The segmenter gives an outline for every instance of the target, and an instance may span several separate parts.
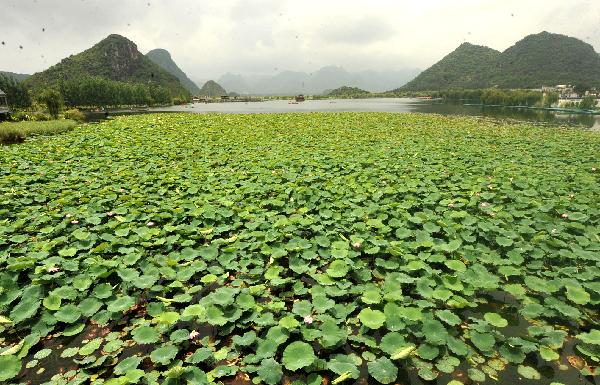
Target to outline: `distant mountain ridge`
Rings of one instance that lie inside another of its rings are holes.
[[[544,85],[569,84],[581,84],[589,86],[600,86],[600,57],[592,46],[576,38],[545,32],[533,35],[529,35],[501,53],[490,48],[465,43],[398,90],[407,91],[482,88],[494,87],[507,88],[540,88]]]
[[[179,67],[174,61],[168,51],[164,49],[158,49],[151,50],[145,56],[165,70],[171,74],[177,77],[183,86],[194,95],[199,95],[200,89]]]
[[[317,94],[321,94],[328,90],[336,89],[343,86],[357,87],[372,92],[380,92],[388,90],[395,86],[401,86],[420,72],[418,69],[408,69],[396,71],[374,71],[350,72],[341,67],[333,66],[326,66],[312,73],[288,71],[284,71],[270,76],[246,76],[237,74],[227,73],[216,81],[228,90],[243,94],[274,95]]]
[[[122,36],[113,34],[106,38],[87,50],[64,59],[59,63],[42,72],[34,74],[26,80],[26,84],[34,89],[57,84],[64,80],[74,80],[87,77],[97,77],[115,81],[160,86],[167,90],[172,97],[189,96],[189,92],[183,87],[178,78],[166,71],[139,52],[135,43]]]
[[[0,71],[0,75],[2,75],[6,77],[14,79],[17,82],[21,82],[25,80],[31,76],[32,75],[27,74],[23,74],[10,72],[6,71]]]

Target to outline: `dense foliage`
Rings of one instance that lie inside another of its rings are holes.
[[[165,70],[171,74],[177,77],[183,86],[193,95],[199,95],[200,91],[199,87],[183,72],[173,60],[170,54],[167,50],[161,49],[154,49],[146,54],[146,57]]]
[[[151,115],[121,118],[58,136],[5,148],[0,163],[0,382],[32,381],[59,384],[92,381],[96,384],[179,383],[205,384],[239,378],[274,385],[286,378],[299,384],[348,383],[369,375],[368,383],[390,384],[417,375],[426,380],[440,378],[454,385],[504,377],[505,369],[527,379],[540,379],[540,366],[554,373],[556,383],[579,383],[578,374],[591,375],[600,356],[599,306],[600,294],[600,173],[597,169],[600,140],[598,133],[501,124],[480,119],[404,114],[343,114],[205,115]]]
[[[25,108],[30,107],[32,102],[31,97],[27,89],[23,84],[18,82],[12,77],[6,76],[0,73],[0,89],[4,91],[6,95],[9,106],[16,108]]]
[[[528,36],[501,53],[486,47],[476,46],[465,43],[401,88],[399,90],[430,90],[487,88],[497,86],[503,88],[538,88],[560,84],[584,84],[590,86],[600,86],[600,58],[592,46],[578,39],[561,35],[542,32],[542,33]]]
[[[138,83],[128,83],[109,80],[101,77],[88,76],[59,82],[58,87],[67,104],[71,106],[111,106],[144,105],[169,104],[174,100],[171,95],[168,89],[152,83],[148,84]]]
[[[41,89],[58,86],[65,83],[69,83],[92,79],[102,79],[107,80],[106,85],[113,85],[117,82],[124,83],[119,87],[124,88],[128,86],[143,85],[150,88],[165,90],[169,93],[171,99],[175,98],[190,99],[190,93],[181,84],[178,79],[154,63],[138,51],[134,43],[119,35],[111,35],[91,48],[81,53],[64,59],[59,63],[40,73],[34,74],[23,83],[36,92]],[[93,104],[105,104],[96,99]],[[93,95],[93,90],[87,90],[88,95]]]
[[[331,97],[350,98],[358,98],[367,97],[370,93],[357,87],[343,86],[328,92],[327,96]]]
[[[227,91],[220,85],[216,82],[212,80],[208,80],[203,86],[200,91],[199,95],[202,96],[215,97],[219,97],[227,95]]]
[[[494,67],[500,53],[490,48],[474,45],[467,43],[462,43],[457,49],[423,72],[414,79],[399,89],[408,91],[425,90],[441,90],[461,88],[470,89],[485,88],[490,86],[490,71]]]
[[[44,135],[53,135],[65,132],[71,130],[76,126],[76,122],[69,119],[64,120],[42,121],[22,121],[17,123],[13,122],[4,122],[0,123],[0,145],[6,145],[24,142],[27,137],[29,137]]]

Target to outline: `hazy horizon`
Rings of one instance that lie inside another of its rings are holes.
[[[83,51],[112,33],[120,34],[135,42],[143,54],[158,47],[168,50],[177,64],[193,81],[216,80],[227,73],[249,76],[270,76],[286,71],[310,73],[326,66],[342,67],[349,72],[376,71],[380,72],[425,69],[464,42],[483,45],[502,51],[527,35],[545,30],[576,37],[593,45],[600,52],[600,2],[578,0],[567,3],[555,0],[521,2],[512,0],[492,5],[471,0],[415,2],[401,1],[331,1],[326,3],[314,1],[226,1],[204,5],[182,1],[133,1],[122,4],[116,1],[78,0],[61,1],[60,5],[43,3],[33,0],[4,0],[0,23],[0,70],[29,74],[41,71],[57,63],[63,58]]]

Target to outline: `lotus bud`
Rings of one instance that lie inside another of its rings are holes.
[[[448,206],[448,208],[454,208],[455,207],[454,203],[449,203]]]
[[[362,243],[360,242],[353,242],[352,245],[351,244],[353,250],[358,251],[362,249]]]
[[[189,339],[192,340],[198,337],[201,334],[198,331],[194,330],[192,331],[191,331],[189,335]]]
[[[304,317],[304,322],[309,325],[313,323],[314,320],[312,316],[309,315]]]
[[[155,226],[155,222],[149,221],[147,224],[148,227],[151,227]]]

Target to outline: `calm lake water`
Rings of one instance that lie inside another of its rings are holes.
[[[600,116],[558,113],[547,111],[494,107],[470,106],[459,104],[453,104],[407,98],[383,98],[379,99],[311,100],[296,104],[291,104],[285,100],[275,100],[260,102],[197,103],[188,105],[157,108],[152,108],[149,112],[181,112],[204,113],[278,113],[301,112],[383,112],[404,113],[411,112],[453,115],[481,116],[502,119],[511,119],[541,123],[552,125],[566,125],[581,126],[600,131]],[[114,114],[126,114],[131,112],[122,111]]]

